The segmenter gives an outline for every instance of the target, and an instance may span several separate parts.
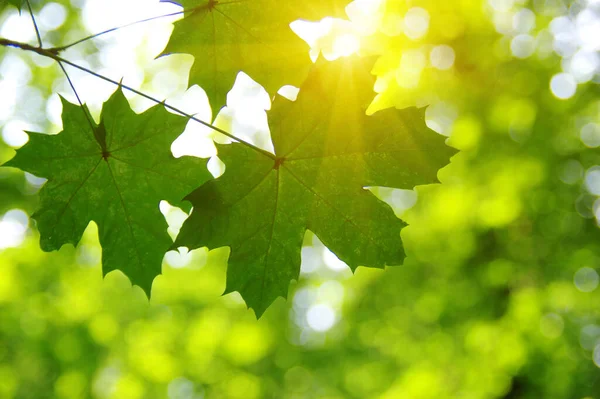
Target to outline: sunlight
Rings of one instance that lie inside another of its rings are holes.
[[[345,34],[335,38],[333,44],[333,52],[341,57],[349,56],[356,53],[360,47],[360,43],[359,38],[355,35],[349,34]]]
[[[310,56],[314,63],[321,53],[325,59],[332,61],[341,57],[346,57],[357,53],[360,47],[360,40],[358,31],[356,26],[349,21],[335,18],[325,18],[318,22],[298,21],[294,21],[290,26],[294,32],[310,46]]]

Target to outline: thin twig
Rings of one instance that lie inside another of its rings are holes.
[[[49,49],[56,53],[61,52],[71,47],[90,40],[97,38],[101,36],[118,30],[136,25],[142,23],[148,22],[159,19],[178,15],[197,11],[208,6],[205,4],[203,5],[194,7],[170,13],[152,17],[136,21],[112,28],[96,33],[75,41],[69,44],[62,46],[56,47]]]
[[[58,61],[58,63],[60,67],[65,75],[68,81],[69,85],[70,85],[81,108],[85,116],[92,131],[93,136],[96,129],[96,128],[87,110],[87,107],[84,106],[73,83],[62,62]]]
[[[41,37],[39,29],[35,19],[31,5],[30,0],[26,0],[26,1],[28,8],[35,30],[38,42],[40,48],[43,46]]]
[[[182,10],[176,12],[148,18],[123,25],[116,27],[94,34],[88,36],[71,43],[67,45],[51,48],[57,52],[61,52],[73,46],[77,45],[86,41],[94,39],[98,37],[118,30],[136,25],[140,23],[148,22],[154,20],[171,16],[175,16],[183,13],[187,10]]]
[[[13,47],[21,49],[26,51],[30,51],[52,59],[58,62],[66,64],[83,71],[98,78],[106,81],[136,94],[163,106],[175,112],[199,123],[236,141],[273,160],[276,158],[273,154],[254,145],[232,134],[209,123],[201,120],[177,108],[155,98],[147,94],[97,73],[89,69],[74,63],[59,56],[55,49],[46,49],[32,46],[28,44],[14,41],[0,37],[0,46]]]

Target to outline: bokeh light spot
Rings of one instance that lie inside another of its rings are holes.
[[[29,225],[29,216],[23,211],[16,208],[5,213],[0,222],[0,249],[10,248],[19,246],[23,241]]]
[[[523,8],[516,13],[513,17],[513,29],[520,33],[527,33],[531,31],[535,27],[536,23],[536,17],[535,13],[531,10],[526,8]]]
[[[527,34],[520,34],[513,38],[511,42],[511,51],[514,56],[522,59],[527,58],[533,54],[535,50],[535,41],[533,37]]]
[[[437,69],[442,70],[447,70],[451,68],[454,64],[455,60],[455,53],[452,47],[445,45],[440,45],[435,47],[431,50],[430,57],[430,61],[432,66]]]
[[[551,90],[555,97],[565,100],[571,98],[575,94],[577,87],[577,83],[572,75],[565,73],[560,73],[553,76],[551,80],[550,85]]]
[[[595,148],[600,146],[600,125],[595,123],[589,123],[581,128],[580,133],[580,138],[584,145],[590,148]]]
[[[582,292],[591,292],[595,290],[598,286],[599,282],[599,276],[595,269],[588,267],[583,267],[576,272],[574,276],[574,283],[578,290]]]
[[[336,314],[334,310],[331,306],[323,304],[319,304],[310,307],[307,312],[306,317],[307,322],[310,328],[316,331],[320,332],[324,332],[332,328],[335,323],[336,318]]]
[[[600,345],[598,345],[594,348],[593,355],[593,359],[594,363],[596,366],[600,367]]]
[[[429,27],[430,16],[427,10],[419,7],[413,7],[406,12],[404,19],[404,32],[406,36],[413,40],[417,40],[423,37],[427,34]]]
[[[589,192],[595,195],[600,195],[600,166],[593,166],[586,172],[585,181],[585,185]]]
[[[590,324],[585,326],[581,329],[580,336],[580,344],[583,349],[589,350],[593,350],[595,346],[599,343],[600,337],[600,326],[594,324]]]
[[[64,6],[54,2],[44,5],[39,14],[39,21],[43,28],[47,30],[54,30],[62,26],[66,19],[66,10]]]

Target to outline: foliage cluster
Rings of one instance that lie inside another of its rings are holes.
[[[119,269],[150,296],[153,279],[159,274],[165,251],[183,246],[189,249],[231,247],[227,292],[238,291],[260,316],[278,296],[286,297],[290,281],[299,279],[301,243],[308,228],[354,269],[360,265],[383,267],[402,263],[404,253],[398,239],[402,225],[389,206],[379,202],[366,186],[406,188],[435,181],[436,172],[453,152],[444,148],[443,141],[425,127],[424,114],[412,109],[401,111],[383,111],[374,116],[364,117],[374,87],[369,67],[356,60],[311,63],[302,41],[288,25],[310,10],[333,14],[336,5],[320,1],[306,1],[299,4],[262,0],[254,3],[198,0],[183,4],[183,19],[177,23],[164,53],[187,52],[195,57],[190,83],[205,86],[212,109],[220,109],[237,71],[245,69],[272,93],[285,83],[301,81],[298,101],[279,96],[274,99],[269,122],[275,153],[269,153],[242,139],[165,103],[163,107],[186,117],[177,119],[158,106],[136,116],[121,92],[116,92],[103,106],[98,124],[94,121],[65,69],[65,64],[117,85],[113,80],[61,57],[60,53],[71,45],[54,48],[45,48],[30,3],[28,5],[38,40],[39,47],[3,39],[2,45],[29,51],[56,61],[65,74],[80,106],[78,110],[63,100],[62,131],[58,136],[37,134],[6,164],[49,180],[40,191],[41,207],[32,217],[37,221],[43,250],[58,250],[66,243],[77,245],[90,221],[98,223],[104,274]],[[188,118],[232,138],[235,142],[218,150],[229,171],[213,182],[207,169],[196,159],[174,159],[169,147],[183,131]],[[183,196],[202,184],[186,198],[195,208],[172,246],[157,205],[162,199],[180,207]],[[159,100],[120,83],[121,87],[160,104]]]

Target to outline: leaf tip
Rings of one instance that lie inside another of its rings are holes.
[[[136,284],[134,284],[134,286],[138,286],[143,292],[144,293],[147,300],[150,301],[151,297],[151,284],[149,287],[143,286]]]
[[[254,312],[256,319],[259,320],[270,306],[273,303],[269,303],[271,304],[265,306],[264,304],[256,305],[247,305],[247,309],[248,309]]]

